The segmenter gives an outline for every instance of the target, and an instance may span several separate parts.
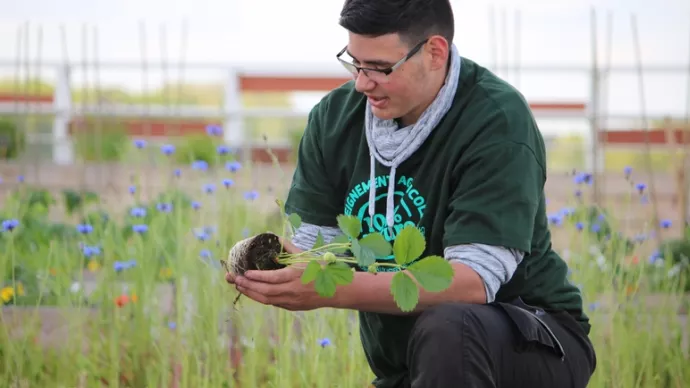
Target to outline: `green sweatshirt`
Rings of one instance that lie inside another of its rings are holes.
[[[572,314],[586,332],[590,330],[589,320],[582,310],[582,299],[579,289],[568,281],[566,264],[552,248],[545,207],[544,186],[546,178],[546,159],[544,142],[528,104],[519,92],[492,73],[470,60],[463,57],[458,88],[452,107],[415,153],[397,167],[394,185],[394,232],[409,224],[417,225],[427,238],[426,254],[443,256],[445,248],[457,245],[477,243],[504,247],[526,252],[510,281],[499,289],[495,301],[510,301],[519,296],[527,303],[551,311],[566,311]],[[307,126],[299,147],[297,165],[286,203],[286,211],[298,213],[304,222],[325,227],[337,227],[336,218],[339,214],[357,215],[362,221],[364,234],[376,231],[387,234],[387,204],[389,168],[375,163],[375,216],[369,214],[370,153],[367,142],[364,123],[366,98],[354,89],[354,82],[349,82],[327,94],[310,112]],[[416,317],[360,312],[360,335],[368,361],[377,378],[376,387],[394,387],[406,371],[407,339]]]

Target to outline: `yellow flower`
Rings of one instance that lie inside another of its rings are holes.
[[[11,287],[6,287],[0,290],[0,298],[4,303],[8,303],[14,296],[14,289]]]
[[[167,267],[160,269],[160,277],[164,279],[168,279],[172,277],[172,269],[168,267]]]
[[[91,260],[88,264],[87,268],[88,266],[89,271],[94,272],[95,272],[100,268],[100,264],[96,261],[95,260]]]
[[[25,290],[23,284],[20,282],[18,282],[16,286],[16,289],[18,296],[24,296],[25,294]]]

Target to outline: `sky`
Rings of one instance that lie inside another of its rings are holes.
[[[293,68],[347,75],[335,60],[335,55],[347,42],[347,33],[336,23],[343,0],[119,0],[0,0],[0,78],[16,71],[18,31],[29,23],[28,55],[32,63],[31,72],[52,80],[54,71],[50,65],[64,61],[98,60],[101,84],[113,84],[133,90],[141,89],[142,73],[135,68],[108,68],[108,62],[159,63],[165,59],[183,62],[184,72],[172,67],[167,74],[168,80],[181,76],[188,81],[223,81],[226,74],[224,66],[237,65],[248,68],[280,71]],[[601,65],[632,67],[637,65],[631,18],[636,17],[642,65],[675,67],[674,72],[644,72],[644,95],[639,93],[637,74],[632,71],[612,73],[606,88],[608,114],[685,115],[688,105],[690,66],[690,0],[599,0],[590,2],[575,0],[475,0],[471,2],[451,0],[456,20],[456,44],[461,54],[492,69],[497,64],[519,64],[522,71],[496,72],[518,87],[531,101],[586,101],[590,95],[590,79],[586,71],[592,63],[592,6],[596,12],[598,59]],[[296,97],[301,109],[308,109],[323,93]],[[74,73],[74,83],[93,82],[93,71]],[[164,72],[149,73],[149,85],[163,81]],[[549,66],[572,69],[560,72],[546,71]],[[84,27],[89,33],[85,52],[83,37]],[[66,33],[64,42],[60,31],[63,25]],[[21,56],[27,56],[25,40]],[[610,11],[613,24],[606,23]],[[493,8],[496,22],[490,21]],[[145,29],[144,40],[141,33],[142,22]],[[43,31],[39,45],[39,27]],[[530,72],[529,66],[540,68]]]

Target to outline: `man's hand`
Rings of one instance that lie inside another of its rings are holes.
[[[226,274],[226,280],[231,284],[235,284],[237,290],[248,297],[262,304],[280,307],[290,311],[306,311],[326,306],[326,299],[319,296],[312,285],[305,285],[301,283],[303,269],[292,266],[276,270],[248,271],[242,276],[235,277],[231,274]],[[298,253],[302,251],[288,241],[280,239],[287,253]]]
[[[262,304],[280,307],[290,311],[306,311],[326,306],[326,299],[319,296],[315,290],[313,284],[304,285],[301,281],[302,269],[292,267],[288,267],[277,270],[263,271],[247,271],[244,276],[237,277],[235,280],[237,290],[248,297]]]
[[[284,248],[287,253],[292,254],[300,253],[303,251],[302,250],[296,247],[291,241],[283,239],[284,238],[280,237],[280,241]],[[226,272],[226,281],[230,284],[236,284],[234,275],[228,272],[227,274]]]

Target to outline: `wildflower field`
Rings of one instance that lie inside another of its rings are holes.
[[[294,313],[266,307],[243,298],[233,307],[237,292],[224,281],[224,271],[219,262],[238,239],[268,230],[281,233],[281,217],[262,200],[278,193],[239,189],[237,182],[251,172],[252,167],[239,164],[226,147],[219,145],[216,163],[200,160],[187,167],[170,163],[168,186],[154,195],[140,195],[145,182],[135,180],[121,195],[126,211],[109,211],[97,193],[68,190],[57,194],[22,182],[22,176],[3,177],[4,181],[18,180],[0,208],[0,303],[0,381],[11,387],[367,387],[373,377],[360,347],[357,318],[353,312],[328,310]],[[690,387],[687,314],[690,267],[690,229],[685,228],[685,237],[659,240],[655,229],[681,228],[668,220],[658,220],[634,231],[619,223],[617,215],[588,203],[587,194],[592,178],[588,173],[573,173],[573,195],[568,205],[549,216],[554,232],[569,237],[555,246],[572,267],[571,280],[583,290],[587,312],[593,322],[592,336],[599,362],[590,387]],[[635,170],[620,171],[630,181],[629,210],[634,213],[648,205],[646,182],[637,181]],[[153,146],[135,139],[134,150],[158,153],[163,160],[177,151],[173,145]],[[194,190],[187,190],[189,181],[200,182]]]

